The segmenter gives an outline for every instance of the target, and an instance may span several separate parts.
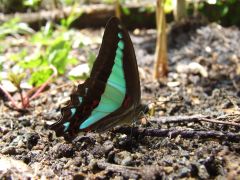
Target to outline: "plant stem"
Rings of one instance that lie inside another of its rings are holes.
[[[20,108],[17,104],[16,102],[10,94],[0,85],[0,88],[1,90],[7,97],[11,102],[14,107],[18,109],[20,109]]]
[[[164,10],[163,5],[164,7],[164,0],[157,0],[156,18],[157,32],[157,38],[155,54],[154,76],[155,79],[163,78],[167,76],[168,71],[167,48],[167,43],[166,26],[166,22]]]

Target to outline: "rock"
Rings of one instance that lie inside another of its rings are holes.
[[[11,129],[7,127],[1,126],[0,129],[0,133],[3,133],[4,135],[8,133],[10,130],[11,132]]]
[[[121,151],[123,152],[116,153],[114,158],[114,162],[117,164],[126,166],[132,164],[132,161],[133,159],[130,153],[126,151]]]
[[[180,176],[181,178],[185,177],[189,177],[191,170],[189,168],[185,167],[181,169],[180,170]]]
[[[1,81],[2,85],[2,86],[7,92],[12,93],[17,91],[17,89],[13,83],[11,81],[7,80],[3,80]]]
[[[200,165],[202,166],[199,166],[198,172],[199,170],[198,174],[201,179],[209,179],[210,176],[209,175],[205,166],[204,165]]]
[[[58,158],[66,157],[68,158],[73,156],[74,152],[74,150],[71,144],[59,144],[55,145],[52,149],[51,152],[53,155],[53,157]]]
[[[177,72],[180,73],[192,73],[196,74],[197,73],[201,74],[202,77],[206,78],[208,77],[208,73],[205,67],[200,64],[196,62],[192,62],[188,64],[178,64],[176,68]]]
[[[108,140],[104,142],[103,146],[105,153],[106,154],[108,154],[112,149],[113,151],[114,146],[113,142]]]
[[[16,155],[17,154],[16,149],[16,147],[12,146],[8,146],[10,147],[4,147],[1,151],[2,155],[3,154]]]
[[[167,167],[163,167],[164,171],[168,174],[172,173],[173,171],[173,167],[169,166],[165,166]]]
[[[94,156],[95,157],[97,158],[104,157],[104,153],[105,155],[104,150],[103,146],[99,145],[101,144],[96,144],[91,152]]]
[[[33,170],[27,165],[21,161],[17,160],[14,160],[14,159],[10,157],[0,156],[0,179],[31,179],[33,176]]]
[[[36,133],[29,133],[25,135],[26,144],[28,149],[32,149],[32,147],[33,147],[37,144],[39,139],[40,139],[40,136]]]
[[[23,139],[24,139],[22,135],[17,135],[19,136],[16,136],[10,144],[10,146],[15,146],[20,147],[24,146]]]
[[[83,77],[88,75],[90,70],[89,66],[86,62],[85,64],[81,64],[73,68],[68,74],[68,75],[76,78],[77,77]]]

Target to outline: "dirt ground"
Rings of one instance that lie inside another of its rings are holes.
[[[188,179],[240,179],[240,120],[239,116],[240,94],[240,50],[239,46],[240,38],[240,30],[234,27],[226,28],[216,24],[211,24],[206,26],[194,27],[190,25],[174,29],[169,35],[168,55],[169,59],[169,75],[167,81],[152,81],[152,75],[156,37],[155,30],[135,30],[131,36],[135,49],[139,67],[142,95],[142,102],[150,107],[151,116],[138,121],[131,127],[126,127],[126,130],[136,129],[137,133],[121,133],[116,130],[112,130],[102,134],[91,132],[80,135],[71,142],[67,142],[61,137],[56,137],[53,131],[48,130],[48,126],[60,118],[60,108],[73,89],[73,84],[65,77],[61,77],[51,84],[50,88],[31,104],[30,113],[24,114],[11,110],[5,106],[2,99],[0,104],[0,179],[21,179],[33,177],[37,179],[41,177],[49,179],[57,178],[68,179],[149,179],[177,179],[181,178]],[[78,53],[87,58],[87,52],[92,51],[97,53],[100,44],[96,43],[87,45],[79,51],[73,53]],[[90,36],[101,38],[100,30],[82,30]],[[148,133],[149,129],[170,131],[168,134],[157,136],[161,133]],[[168,118],[164,122],[162,117],[174,117],[180,121],[169,122]],[[187,136],[182,133],[194,132],[197,134]],[[197,118],[189,119],[192,115],[197,115]],[[178,136],[170,132],[179,131]],[[183,121],[184,117],[189,120]]]

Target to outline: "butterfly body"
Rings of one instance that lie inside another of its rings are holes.
[[[137,112],[136,111],[140,105],[140,84],[136,59],[133,46],[127,30],[123,27],[117,18],[113,17],[108,22],[106,26],[101,47],[98,55],[95,61],[89,78],[84,83],[79,85],[77,89],[70,97],[70,103],[62,109],[62,118],[57,123],[53,124],[50,128],[56,131],[57,135],[63,135],[75,136],[78,132],[90,130],[103,131],[123,122],[131,122]]]

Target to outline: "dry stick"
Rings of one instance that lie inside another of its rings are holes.
[[[157,119],[153,119],[149,120],[152,122],[156,122],[161,124],[162,123],[173,123],[190,122],[198,122],[202,121],[214,123],[219,124],[223,124],[233,126],[240,127],[240,125],[239,123],[231,122],[222,121],[213,119],[209,119],[208,120],[209,116],[198,115],[195,115],[191,116],[178,116],[160,117]]]
[[[19,13],[11,14],[7,15],[3,13],[0,13],[0,23],[6,22],[14,18],[19,18],[21,22],[30,23],[38,23],[39,21],[48,20],[59,20],[70,15],[72,10],[72,7],[65,7],[61,9],[49,10],[42,10],[38,12],[24,13]],[[81,24],[89,24],[90,19],[92,23],[99,24],[99,19],[100,21],[102,17],[102,21],[105,22],[105,18],[113,15],[114,11],[114,6],[112,5],[96,4],[92,5],[80,5],[82,6],[76,8],[76,13],[84,13],[82,14],[84,15],[79,17],[79,23],[81,20]],[[143,8],[141,7],[155,7],[153,4],[146,1],[147,2],[132,3],[125,6],[123,6],[131,10]]]
[[[141,174],[141,170],[140,168],[124,166],[112,164],[104,162],[97,162],[97,166],[101,169],[103,169],[109,171],[121,173],[121,174],[125,176],[124,177],[128,176],[127,177],[135,178],[139,178],[139,177]]]
[[[158,177],[163,176],[165,175],[164,170],[161,166],[155,165],[140,167],[134,167],[118,165],[108,163],[104,162],[97,162],[97,166],[101,169],[103,169],[107,171],[115,172],[119,173],[126,178],[140,179],[138,178],[147,179],[152,178],[152,177],[157,175]]]
[[[229,122],[221,121],[213,119],[201,118],[203,119],[199,119],[199,121],[211,122],[212,123],[223,124],[233,126],[240,127],[240,124],[238,123],[233,122]]]
[[[136,136],[140,136],[138,135],[145,136],[163,137],[167,137],[174,138],[180,135],[183,138],[194,138],[209,139],[207,138],[217,139],[221,141],[226,140],[226,141],[235,142],[240,142],[240,134],[237,134],[228,132],[210,131],[204,131],[190,130],[162,129],[155,129],[151,128],[147,129],[143,128],[139,128],[135,127],[136,128],[128,127],[121,127],[114,129],[115,134],[116,133],[121,133],[128,134],[128,135],[132,134]]]

